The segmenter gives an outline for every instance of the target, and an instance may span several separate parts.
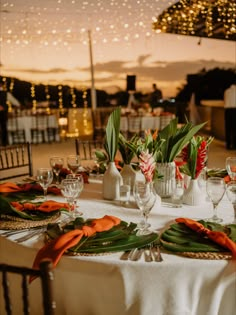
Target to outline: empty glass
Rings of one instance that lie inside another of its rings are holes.
[[[236,224],[236,181],[232,181],[228,183],[226,187],[226,194],[229,200],[232,204],[234,209],[234,219],[232,223]]]
[[[44,200],[48,199],[47,198],[47,190],[50,184],[52,183],[53,179],[53,173],[51,169],[52,168],[39,168],[37,171],[37,176],[36,174],[37,180],[42,188],[43,188],[44,196]]]
[[[69,206],[69,211],[71,212],[72,218],[74,218],[76,217],[75,208],[75,204],[74,202],[78,195],[78,192],[80,189],[79,181],[75,178],[71,179],[72,178],[66,178],[61,181],[61,192],[62,194],[66,200]]]
[[[236,180],[236,157],[227,157],[226,160],[226,168],[227,172],[230,177],[231,180]]]
[[[78,174],[72,175],[74,174],[68,174],[66,177],[66,179],[76,179],[78,182],[78,186],[77,195],[75,199],[74,200],[74,207],[75,215],[80,215],[84,214],[82,212],[78,210],[77,200],[79,197],[84,187],[84,179],[82,174]]]
[[[148,221],[149,214],[155,203],[156,199],[156,194],[154,191],[152,183],[148,183],[141,181],[136,181],[134,184],[134,188],[133,195],[134,193],[134,198],[138,206],[141,211],[143,218],[143,219],[138,225],[139,231],[138,229],[137,235],[146,235],[152,233],[152,232],[153,231],[149,230],[150,224],[146,221]]]
[[[217,216],[217,207],[219,203],[222,199],[224,195],[226,188],[226,186],[223,178],[215,177],[210,177],[207,179],[206,186],[206,190],[211,202],[212,202],[213,206],[213,215],[211,218],[207,219],[205,220],[207,221],[220,223],[224,220],[220,218]]]
[[[50,158],[50,164],[54,173],[56,176],[56,185],[59,185],[59,176],[60,172],[63,167],[64,163],[64,159],[62,157],[54,156]]]
[[[78,155],[71,155],[67,157],[67,165],[68,167],[71,171],[74,176],[78,171],[81,164],[80,163],[80,156]]]

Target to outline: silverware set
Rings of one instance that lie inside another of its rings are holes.
[[[46,227],[38,227],[34,228],[25,229],[17,230],[12,230],[1,233],[0,235],[5,237],[9,237],[17,235],[23,233],[27,233],[27,234],[14,239],[15,242],[20,243],[28,240],[34,237],[35,236],[39,235],[45,231],[46,229]]]
[[[119,259],[124,260],[137,261],[141,259],[143,253],[145,262],[151,262],[153,261],[158,262],[162,262],[163,260],[160,250],[160,245],[155,244],[151,244],[147,246],[142,248],[135,248],[129,251],[124,252]]]

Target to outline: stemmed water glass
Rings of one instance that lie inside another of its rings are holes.
[[[227,157],[226,160],[226,169],[228,174],[233,181],[236,180],[236,157]]]
[[[80,189],[79,185],[79,181],[75,178],[71,179],[72,178],[66,178],[61,181],[61,192],[64,197],[66,200],[69,206],[69,211],[71,214],[73,219],[76,218],[75,207],[75,199],[77,198],[78,192]]]
[[[137,235],[146,235],[152,233],[152,232],[153,231],[149,230],[150,224],[146,221],[148,221],[149,214],[155,203],[156,199],[156,195],[153,189],[152,183],[148,183],[141,181],[136,181],[134,184],[134,188],[133,192],[134,198],[141,212],[143,219],[138,225],[139,231],[138,229]]]
[[[227,184],[226,189],[226,194],[229,200],[232,204],[234,209],[234,219],[232,223],[236,224],[236,181],[231,181]]]
[[[217,177],[209,177],[207,180],[206,184],[206,188],[207,194],[211,201],[213,205],[213,215],[211,218],[207,219],[205,220],[207,221],[220,223],[224,220],[220,218],[217,216],[217,207],[219,203],[223,197],[226,189],[226,186],[223,178]]]
[[[39,168],[37,171],[37,180],[42,188],[43,188],[44,196],[44,200],[48,199],[47,198],[47,190],[50,184],[52,183],[53,179],[53,173],[51,169],[52,168]]]
[[[74,210],[78,215],[82,215],[84,214],[80,211],[78,211],[77,200],[79,197],[84,187],[84,179],[82,174],[75,174],[75,176],[72,174],[68,174],[66,177],[66,179],[74,179],[78,181],[78,188],[76,198],[74,200]]]
[[[81,164],[80,161],[80,156],[78,155],[69,155],[67,158],[67,165],[68,167],[71,171],[74,176],[78,171]]]
[[[54,156],[50,158],[50,164],[54,173],[56,176],[56,185],[59,185],[59,176],[60,172],[63,167],[64,163],[64,159],[62,157]]]

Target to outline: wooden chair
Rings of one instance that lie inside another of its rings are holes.
[[[81,160],[94,160],[94,151],[97,149],[102,149],[104,148],[104,144],[103,141],[95,140],[86,140],[75,139],[75,144],[76,154],[80,156]]]
[[[27,142],[28,143],[6,146],[0,147],[0,180],[10,179],[13,178],[25,176],[32,176],[33,174],[32,157],[31,144]]]
[[[3,300],[5,303],[5,311],[7,315],[13,314],[12,310],[13,308],[15,296],[15,292],[11,291],[11,285],[13,286],[17,280],[17,278],[21,278],[21,287],[20,289],[22,293],[22,310],[20,309],[17,310],[18,314],[23,314],[27,315],[30,314],[30,302],[29,295],[30,287],[29,280],[30,276],[35,276],[40,278],[41,284],[42,299],[43,303],[42,307],[45,315],[51,315],[55,314],[56,303],[53,298],[53,283],[54,277],[53,275],[51,261],[47,260],[41,262],[39,271],[31,268],[25,267],[6,264],[0,264],[0,272],[2,275],[1,279],[3,292]]]

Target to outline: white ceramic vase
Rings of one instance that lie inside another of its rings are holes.
[[[120,185],[122,178],[119,172],[116,167],[115,162],[109,162],[108,167],[104,174],[103,179],[103,198],[109,200],[118,200],[120,197]]]
[[[120,176],[121,174],[122,178],[126,178],[129,177],[131,180],[131,192],[133,189],[134,183],[136,179],[137,176],[137,172],[135,171],[131,165],[132,164],[124,164],[124,165],[120,173]]]
[[[203,203],[203,199],[202,193],[199,187],[198,180],[196,179],[191,179],[188,187],[185,191],[183,197],[183,203],[189,205],[195,206],[199,205]]]

